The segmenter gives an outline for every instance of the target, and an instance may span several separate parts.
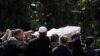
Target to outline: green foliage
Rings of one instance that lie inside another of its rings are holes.
[[[30,24],[32,25],[30,25],[31,29],[36,29],[41,25],[40,20],[42,17],[42,13],[40,7],[41,9],[40,4],[41,3],[37,0],[38,1],[33,0],[35,1],[31,4],[32,13],[31,20]]]
[[[97,48],[100,48],[100,39],[97,39],[96,44]]]
[[[30,18],[31,14],[30,16],[31,13],[30,8],[29,9],[31,3],[34,1],[28,0],[0,0],[0,8],[1,6],[0,11],[0,30],[2,31],[7,29],[8,28],[13,29],[18,28],[22,28],[24,30],[30,29],[29,28],[30,23],[29,25]]]
[[[40,22],[37,18],[36,20],[31,20],[31,28],[34,29],[35,28],[36,29],[40,27]]]
[[[99,21],[97,24],[97,21],[94,16],[95,12],[95,10],[93,6],[94,4],[94,0],[62,0],[64,1],[60,0],[49,0],[43,1],[45,0],[39,0],[40,3],[38,4],[36,1],[36,5],[37,4],[40,6],[34,6],[39,9],[37,10],[38,12],[37,14],[39,15],[35,16],[37,20],[38,19],[40,23],[40,24],[37,23],[37,25],[45,25],[50,29],[50,28],[54,27],[56,28],[64,26],[69,25],[81,26],[82,30],[82,36],[85,37],[89,35],[98,36],[99,32],[97,29],[97,27],[99,24],[98,25]]]
[[[89,35],[92,35],[96,37],[99,37],[100,31],[99,26],[100,28],[100,22],[95,18],[96,10],[98,13],[98,11],[95,7],[100,6],[94,1],[96,0],[10,0],[8,1],[4,0],[0,0],[0,7],[1,5],[0,14],[0,30],[4,30],[8,28],[14,29],[17,28],[21,28],[25,30],[30,29],[35,29],[33,28],[37,29],[39,26],[43,25],[47,26],[48,30],[49,29],[54,27],[57,28],[68,25],[80,26],[82,31],[81,30],[82,34],[82,37],[85,37]]]

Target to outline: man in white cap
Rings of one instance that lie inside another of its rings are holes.
[[[47,35],[47,28],[43,26],[40,27],[38,33],[39,31],[39,38],[36,39],[32,41],[28,44],[28,48],[26,56],[50,56],[50,48],[49,47],[50,43],[49,38],[45,35]]]
[[[42,25],[39,29],[39,32],[40,36],[44,37],[43,36],[45,37],[47,34],[47,28],[43,26]]]

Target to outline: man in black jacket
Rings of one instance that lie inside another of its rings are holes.
[[[59,46],[54,48],[51,53],[51,56],[72,56],[71,52],[70,51],[67,46],[67,38],[63,37],[60,39],[61,45]]]
[[[17,41],[15,37],[10,37],[6,45],[4,45],[4,49],[5,51],[4,52],[4,56],[18,56],[21,55],[19,54],[23,52],[22,51],[17,45]]]
[[[73,56],[87,56],[87,52],[85,51],[83,47],[82,42],[79,36],[77,36],[73,41],[73,43],[72,48],[73,46],[72,51]]]
[[[33,40],[30,42],[29,42],[26,53],[27,53],[26,56],[50,56],[50,47],[49,49],[50,42],[48,37],[46,36],[47,32],[47,28],[43,26],[39,28],[39,35],[40,33],[39,38],[37,38]]]
[[[98,56],[98,52],[94,49],[95,47],[95,41],[94,37],[90,36],[88,37],[87,37],[85,42],[86,44],[86,46],[85,50],[87,51],[88,55],[89,56]]]

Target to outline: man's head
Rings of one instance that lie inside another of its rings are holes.
[[[47,28],[45,26],[41,26],[39,29],[40,36],[46,36],[47,34]]]
[[[61,37],[60,39],[60,43],[63,44],[67,44],[67,39],[68,41],[67,37]]]
[[[22,40],[25,36],[23,30],[19,29],[16,29],[14,33],[14,35],[17,39]]]
[[[85,41],[87,47],[89,47],[93,48],[95,45],[95,40],[93,36],[88,36]]]
[[[57,34],[53,34],[51,37],[51,41],[54,42],[58,42],[59,40],[59,36]]]

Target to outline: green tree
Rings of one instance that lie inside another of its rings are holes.
[[[4,30],[8,28],[13,29],[17,28],[21,28],[25,30],[28,29],[30,24],[29,24],[31,13],[30,9],[30,5],[32,2],[32,0],[0,0],[0,8],[1,6],[0,11],[0,30]]]

